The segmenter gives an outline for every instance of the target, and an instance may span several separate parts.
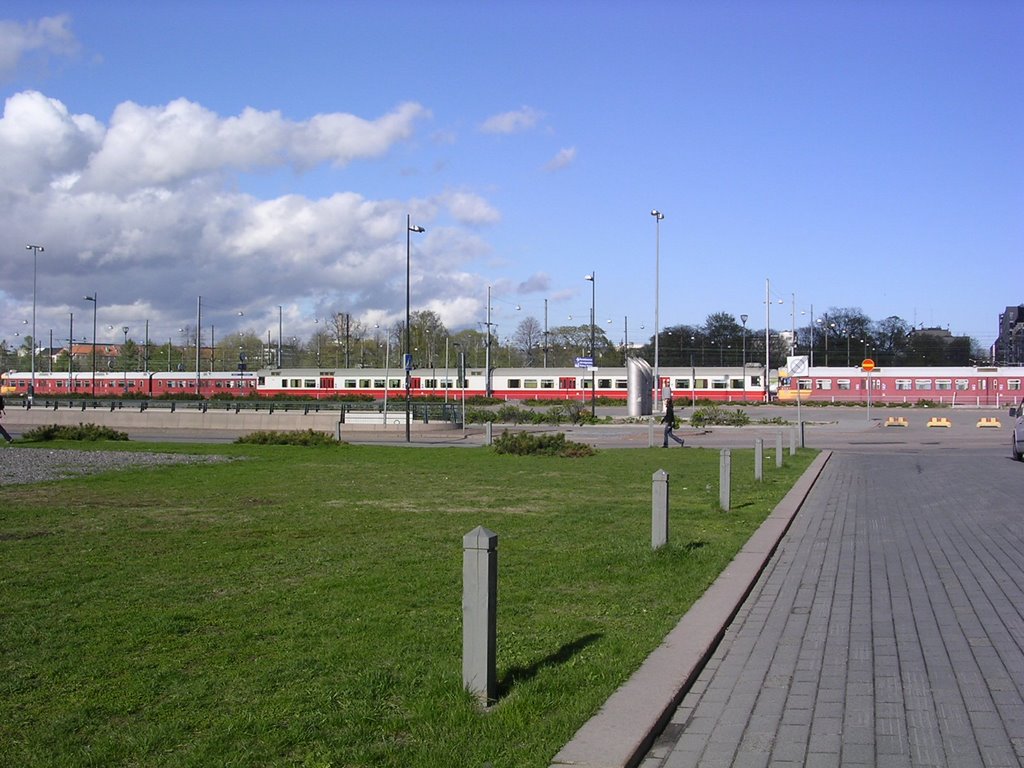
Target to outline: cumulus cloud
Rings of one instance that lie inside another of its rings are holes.
[[[549,291],[551,286],[551,280],[549,275],[545,273],[535,273],[519,284],[515,290],[520,294],[529,294]]]
[[[353,191],[340,191],[319,199],[293,193],[262,199],[238,189],[239,173],[266,168],[335,165],[377,157],[413,135],[417,124],[429,114],[424,107],[409,102],[373,119],[338,113],[293,122],[276,113],[250,109],[225,117],[186,99],[149,107],[127,102],[116,107],[107,125],[90,115],[73,114],[62,102],[31,90],[8,97],[0,124],[0,226],[14,241],[44,243],[38,299],[41,327],[67,327],[68,312],[81,313],[81,295],[99,291],[101,323],[142,327],[151,320],[154,338],[167,333],[161,322],[173,323],[172,333],[193,310],[197,294],[204,296],[204,319],[231,327],[239,310],[260,335],[276,323],[276,306],[283,303],[296,322],[340,309],[356,316],[400,319],[404,305],[405,224],[407,212],[428,231],[417,243],[412,275],[421,306],[436,307],[449,325],[465,321],[484,296],[467,265],[490,254],[489,244],[465,227],[494,223],[501,215],[485,198],[469,190],[445,191],[415,200],[372,199]],[[8,317],[22,317],[25,305],[8,296],[32,297],[31,270],[13,270],[0,299],[0,310]],[[440,226],[435,219],[449,216],[458,226]]]
[[[278,111],[264,112],[247,107],[240,115],[224,118],[194,102],[181,98],[161,107],[144,107],[127,101],[116,107],[105,142],[84,171],[84,185],[103,188],[172,184],[199,175],[226,170],[248,170],[286,165],[305,170],[325,162],[340,168],[356,159],[372,158],[385,154],[395,143],[410,138],[416,121],[430,114],[420,104],[406,103],[374,121],[343,113],[317,115],[305,122],[287,121]]]
[[[506,112],[489,117],[481,124],[481,131],[485,133],[502,134],[508,134],[517,133],[529,130],[535,127],[543,115],[537,110],[528,106],[523,106],[518,110]]]
[[[70,28],[70,16],[60,15],[20,24],[12,21],[0,21],[0,77],[5,77],[13,73],[26,55],[34,52],[56,55],[70,55],[78,51],[79,45]]]
[[[467,192],[450,192],[442,196],[443,201],[454,218],[461,223],[471,225],[491,224],[500,220],[500,213],[483,198],[473,193]]]
[[[553,172],[564,169],[573,163],[576,157],[576,147],[562,148],[545,166],[545,170],[549,172]]]

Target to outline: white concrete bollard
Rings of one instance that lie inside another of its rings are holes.
[[[669,536],[669,474],[660,468],[652,477],[652,524],[651,543],[652,549],[657,549],[667,544]]]
[[[463,686],[486,706],[497,699],[496,649],[497,581],[497,534],[483,527],[479,526],[464,536],[463,575]]]

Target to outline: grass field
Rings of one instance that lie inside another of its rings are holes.
[[[345,766],[541,768],[656,645],[731,558],[814,456],[802,450],[780,470],[766,460],[764,483],[753,483],[753,451],[733,451],[732,513],[717,511],[719,453],[700,449],[607,450],[585,459],[498,456],[485,448],[216,446],[158,447],[239,457],[235,462],[116,472],[84,479],[0,488],[0,766]],[[499,535],[498,703],[482,714],[461,687],[461,537],[479,524]],[[651,475],[660,468],[671,476],[671,541],[667,549],[650,550]]]

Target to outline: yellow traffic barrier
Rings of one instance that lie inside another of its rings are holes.
[[[889,416],[883,426],[890,427],[907,427],[908,423],[907,418],[903,416]]]
[[[951,427],[951,421],[946,417],[931,417],[926,426],[930,428],[935,427],[942,427],[947,428]]]
[[[977,428],[1000,428],[1001,426],[999,419],[992,417],[982,417],[977,423]]]

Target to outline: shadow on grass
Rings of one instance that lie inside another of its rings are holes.
[[[516,666],[508,669],[498,682],[498,690],[497,695],[499,700],[506,697],[516,685],[527,681],[533,678],[545,667],[563,664],[585,648],[603,637],[601,633],[590,633],[569,643],[565,644],[555,652],[528,666]]]

